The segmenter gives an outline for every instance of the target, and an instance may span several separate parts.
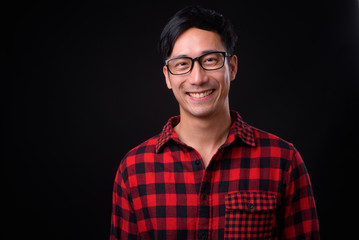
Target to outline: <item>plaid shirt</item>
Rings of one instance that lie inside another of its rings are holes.
[[[113,208],[110,240],[125,239],[314,239],[319,239],[319,225],[310,180],[303,160],[293,145],[273,135],[247,125],[236,112],[231,112],[233,122],[227,140],[218,150],[206,169],[198,152],[180,141],[173,128],[180,120],[179,116],[171,118],[165,126],[161,134],[148,140],[130,151],[121,162],[115,180],[113,196]]]

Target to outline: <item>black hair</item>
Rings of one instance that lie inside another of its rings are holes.
[[[183,32],[193,27],[198,28],[204,30],[217,32],[220,35],[222,42],[226,48],[227,52],[234,55],[234,50],[237,39],[237,36],[234,31],[232,25],[228,19],[227,19],[221,14],[213,10],[203,8],[199,6],[189,6],[182,9],[175,14],[169,21],[164,28],[161,34],[159,44],[159,48],[162,55],[164,59],[168,58],[171,54],[176,40]]]

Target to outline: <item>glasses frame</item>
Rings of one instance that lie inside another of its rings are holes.
[[[212,71],[217,70],[223,68],[224,65],[226,60],[226,57],[230,57],[232,55],[227,52],[219,51],[211,51],[213,52],[208,52],[201,55],[197,57],[193,58],[184,56],[180,56],[165,60],[165,64],[169,72],[173,75],[183,75],[188,73],[192,71],[194,64],[195,61],[198,61],[199,64],[202,68],[203,69],[207,71]],[[214,54],[212,53],[219,53],[223,55],[224,59],[222,66],[219,67],[214,69],[207,69],[204,67],[202,65],[199,59],[206,55],[210,54]],[[171,60],[179,59],[181,58],[190,59],[191,61],[191,65],[190,69],[186,72],[182,73],[175,73],[171,72],[171,71],[168,64]]]

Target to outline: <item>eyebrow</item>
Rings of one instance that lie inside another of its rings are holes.
[[[199,56],[209,53],[214,52],[220,52],[225,50],[211,49],[209,50],[205,50],[201,52]],[[187,55],[184,54],[180,55],[174,56],[170,59],[185,57],[190,57]]]

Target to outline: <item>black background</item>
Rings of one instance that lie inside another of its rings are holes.
[[[355,208],[358,136],[358,44],[359,40],[358,1],[247,1],[169,1],[165,2],[109,1],[88,2],[56,1],[15,1],[2,7],[2,36],[8,40],[2,47],[5,53],[4,74],[2,79],[4,152],[3,197],[2,216],[6,222],[1,231],[7,239],[109,239],[113,181],[119,162],[126,152],[148,138],[160,132],[169,117],[178,114],[178,106],[171,92],[167,90],[162,72],[163,62],[156,47],[162,28],[174,13],[187,4],[198,3],[205,7],[216,9],[232,21],[239,36],[237,51],[239,59],[239,72],[231,87],[230,98],[231,108],[238,111],[247,122],[259,128],[277,135],[293,143],[300,152],[310,173],[317,205],[323,239],[346,239],[343,234],[348,236],[356,219],[354,213]]]

